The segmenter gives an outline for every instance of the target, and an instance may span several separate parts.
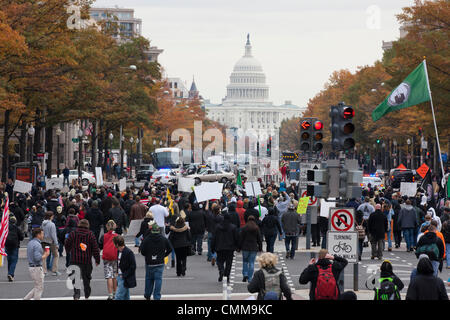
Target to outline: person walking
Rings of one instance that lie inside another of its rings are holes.
[[[254,268],[254,262],[258,251],[262,251],[262,244],[261,233],[258,226],[255,221],[255,219],[253,216],[249,216],[246,225],[240,230],[239,239],[238,250],[242,251],[243,263],[243,268],[242,270],[243,278],[242,282],[251,281],[253,276]]]
[[[7,255],[8,271],[7,277],[9,282],[13,282],[14,280],[15,271],[19,256],[20,241],[24,240],[24,234],[16,224],[17,220],[15,216],[10,216],[9,219],[8,235],[5,242],[5,250]]]
[[[27,246],[27,258],[29,266],[29,272],[32,279],[34,283],[34,287],[24,298],[24,300],[40,300],[44,289],[44,274],[42,266],[42,261],[46,259],[49,256],[50,252],[49,248],[44,251],[41,241],[43,240],[44,236],[44,231],[40,228],[36,228],[32,230],[32,238],[29,242]]]
[[[245,225],[246,221],[245,220],[245,213],[246,209],[244,207],[244,203],[242,200],[238,200],[236,204],[237,204],[236,212],[238,213],[240,221],[240,228],[241,228]]]
[[[199,207],[198,203],[194,203],[192,206],[192,211],[188,212],[187,211],[186,220],[189,224],[190,229],[191,233],[191,239],[192,239],[191,243],[193,251],[198,253],[198,255],[202,255],[202,243],[206,228],[206,216],[204,211]]]
[[[113,240],[118,234],[114,231],[116,227],[114,220],[109,220],[106,225],[108,232],[101,237],[99,241],[99,249],[102,250],[102,258],[104,266],[104,276],[107,282],[108,300],[113,300],[117,289],[117,275],[118,271],[117,256],[117,251],[114,245]]]
[[[429,258],[433,267],[434,271],[434,275],[437,276],[439,267],[442,262],[445,253],[444,244],[440,237],[438,237],[436,233],[437,229],[436,224],[433,220],[428,228],[428,232],[425,232],[423,236],[419,240],[417,243],[417,248],[415,253],[418,258],[422,254],[426,254]]]
[[[212,252],[211,247],[211,241],[217,225],[223,218],[221,215],[221,208],[217,203],[213,203],[210,210],[208,210],[209,206],[209,201],[208,201],[205,208],[206,212],[206,224],[205,226],[208,233],[207,238],[208,249],[207,256],[207,261],[210,261],[212,266],[214,266],[217,258],[217,254]]]
[[[361,261],[362,259],[362,255],[364,246],[364,242],[366,237],[367,221],[363,219],[363,212],[359,210],[356,211],[355,222],[355,231],[357,232],[358,236],[358,260]]]
[[[167,238],[161,234],[160,228],[156,221],[151,221],[149,224],[150,232],[146,235],[141,243],[139,250],[145,258],[146,269],[145,278],[145,291],[144,296],[146,300],[150,300],[153,294],[154,300],[160,300],[161,298],[162,278],[164,270],[164,259],[172,252],[172,248]]]
[[[376,279],[371,280],[374,287],[374,300],[401,300],[400,292],[404,287],[404,285],[400,278],[393,272],[393,266],[389,260],[384,260],[380,267],[380,272],[379,285],[375,284]]]
[[[372,250],[371,257],[372,261],[376,256],[380,261],[383,257],[383,251],[385,234],[387,230],[388,226],[387,218],[381,210],[381,205],[377,204],[375,208],[375,212],[370,215],[368,221],[368,228],[370,241]]]
[[[141,224],[139,232],[136,234],[135,238],[138,238],[142,240],[144,238],[145,238],[150,231],[149,226],[150,221],[154,221],[153,215],[151,211],[149,210],[146,214],[146,215]]]
[[[187,267],[187,257],[191,248],[191,236],[189,228],[186,224],[184,218],[178,217],[175,222],[175,226],[170,226],[170,231],[169,239],[175,252],[176,258],[176,270],[177,276],[185,276]]]
[[[97,241],[94,234],[89,229],[89,223],[85,218],[79,221],[78,227],[75,231],[71,232],[65,242],[65,246],[66,252],[70,253],[70,265],[76,265],[80,268],[81,276],[83,282],[85,298],[88,299],[91,293],[90,281],[92,277],[92,272],[93,268],[92,263],[92,258],[94,258],[97,267],[100,263],[100,253]],[[74,288],[74,300],[80,300],[81,289]]]
[[[120,235],[125,231],[126,231],[128,223],[127,217],[124,211],[120,206],[120,202],[119,201],[116,197],[112,197],[112,207],[108,212],[108,217],[107,215],[108,220],[113,220],[116,224],[116,228],[115,232]]]
[[[69,186],[70,185],[69,180],[70,171],[66,165],[62,172],[63,174],[63,185],[64,187],[67,181],[67,186]]]
[[[399,248],[401,243],[402,237],[402,231],[398,223],[398,218],[400,213],[401,207],[398,199],[398,195],[393,193],[391,202],[393,211],[394,211],[393,216],[393,232],[395,244],[395,248]]]
[[[262,232],[264,236],[266,243],[266,252],[274,253],[274,245],[278,234],[282,234],[281,226],[274,208],[269,208],[268,213],[263,219],[261,224]]]
[[[94,234],[97,241],[99,241],[101,228],[104,223],[104,221],[103,216],[101,211],[98,207],[98,201],[94,200],[92,203],[91,207],[87,212],[85,219],[89,220],[90,229]]]
[[[284,230],[285,236],[286,259],[294,259],[296,247],[297,247],[297,243],[300,230],[301,221],[301,217],[295,210],[296,208],[293,202],[291,202],[288,207],[288,211],[283,215],[281,219],[282,223],[282,229]]]
[[[299,283],[303,285],[308,284],[306,283],[311,282],[309,294],[310,300],[337,300],[340,294],[340,289],[337,283],[340,275],[349,262],[345,259],[336,255],[330,255],[326,249],[320,249],[318,257],[318,261],[314,258],[310,260],[309,264],[302,272],[299,278]]]
[[[47,264],[52,270],[52,274],[55,276],[61,275],[58,271],[59,254],[58,252],[59,248],[56,227],[53,222],[54,214],[52,211],[47,211],[45,214],[45,219],[42,224],[42,229],[44,232],[44,236],[43,243],[44,247],[49,245],[51,255],[47,259],[43,261],[43,266],[44,274],[47,274]]]
[[[387,220],[387,228],[386,233],[388,244],[388,250],[389,252],[392,251],[392,241],[391,237],[392,233],[392,217],[394,213],[394,209],[393,211],[392,206],[390,203],[384,203],[382,206],[382,211],[385,216],[386,216]]]
[[[356,209],[362,211],[364,215],[363,217],[366,221],[368,220],[370,215],[375,212],[375,208],[374,207],[370,202],[371,201],[369,197],[367,195],[364,199],[364,203],[363,203]]]
[[[118,267],[117,284],[117,291],[115,296],[115,300],[130,300],[130,294],[129,289],[136,287],[136,263],[135,256],[132,250],[126,247],[124,239],[121,235],[119,235],[113,238],[113,242],[118,252],[118,258],[117,263]]]
[[[403,232],[403,236],[405,239],[407,247],[407,252],[412,252],[414,243],[414,231],[417,227],[416,211],[411,204],[411,200],[407,199],[404,206],[401,209],[399,214],[398,221],[399,226]]]
[[[145,205],[139,202],[141,197],[137,196],[136,201],[131,207],[129,215],[129,219],[130,221],[135,220],[141,220],[145,218],[146,214],[148,211],[148,207]],[[135,247],[139,247],[141,239],[137,237],[135,237]]]
[[[269,295],[275,293],[276,299],[281,301],[283,294],[287,300],[292,300],[292,293],[288,284],[286,277],[281,270],[277,269],[276,266],[278,259],[277,255],[268,252],[260,255],[257,260],[260,266],[260,270],[256,271],[251,281],[247,286],[247,288],[250,293],[258,293],[257,300],[267,300]]]
[[[406,295],[406,300],[449,300],[448,296],[443,280],[438,277],[434,275],[434,269],[432,263],[426,254],[420,255],[416,270],[417,270],[416,276],[412,279],[408,287]]]
[[[442,233],[444,237],[445,243],[446,253],[445,251],[446,268],[449,269],[450,269],[450,220],[447,220],[443,223],[442,228]]]
[[[239,238],[238,232],[236,227],[231,221],[231,216],[228,214],[224,214],[223,220],[217,226],[212,238],[211,243],[211,248],[212,252],[217,253],[217,264],[219,272],[219,276],[218,281],[221,282],[224,276],[227,278],[227,282],[230,283],[230,275],[232,263],[234,255],[234,251],[236,250],[238,244]]]

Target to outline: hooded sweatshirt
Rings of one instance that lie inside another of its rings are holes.
[[[427,211],[427,215],[428,213],[432,218],[432,220],[435,220],[438,224],[438,228],[437,226],[438,231],[441,231],[442,225],[440,217],[437,216],[435,211],[434,208],[430,207]]]
[[[245,220],[244,215],[246,210],[244,207],[243,209],[244,203],[242,200],[238,200],[237,202],[237,206],[236,211],[238,213],[240,220],[240,227],[242,228],[245,224]]]
[[[164,265],[164,258],[169,255],[172,251],[170,244],[166,237],[165,237],[159,233],[155,233],[149,232],[142,242],[139,250],[145,258],[146,265],[150,265],[154,266],[159,265]]]
[[[411,205],[407,205],[405,204],[400,211],[397,223],[401,229],[414,228],[417,226],[416,212],[413,206]]]
[[[417,267],[417,275],[411,282],[408,288],[406,296],[406,300],[449,300],[443,280],[433,275],[434,271],[431,261],[425,257],[419,260]]]
[[[173,244],[171,245],[175,248],[187,247],[191,245],[191,236],[190,231],[187,225],[185,225],[181,228],[177,228],[172,226],[170,228],[171,232],[169,236],[169,241]]]

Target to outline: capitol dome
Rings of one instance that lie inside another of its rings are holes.
[[[247,42],[245,46],[245,53],[243,57],[239,59],[235,65],[232,73],[230,76],[230,83],[227,87],[227,95],[224,101],[230,103],[263,102],[267,102],[269,95],[269,88],[266,84],[266,78],[261,64],[252,54],[252,48],[248,34],[247,38]]]

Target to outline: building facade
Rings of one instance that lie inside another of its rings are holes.
[[[250,130],[256,133],[259,140],[265,140],[268,136],[277,136],[283,120],[302,116],[306,108],[301,107],[294,105],[291,101],[287,101],[282,105],[274,105],[269,99],[269,87],[266,81],[266,76],[260,63],[253,55],[249,36],[247,36],[244,56],[237,61],[230,76],[230,81],[226,89],[226,95],[221,104],[213,104],[206,100],[204,106],[208,118],[230,128],[237,128],[238,132],[247,132]]]

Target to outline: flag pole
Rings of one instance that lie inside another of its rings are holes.
[[[442,179],[446,178],[445,177],[445,173],[444,170],[442,157],[441,152],[440,144],[437,127],[434,109],[432,97],[429,80],[426,62],[426,57],[424,57],[424,63],[425,71],[429,93],[431,106],[432,114],[433,118],[437,144],[438,149],[438,153],[440,161],[442,174]],[[445,188],[445,185],[443,185],[443,179],[441,182],[442,187]]]

